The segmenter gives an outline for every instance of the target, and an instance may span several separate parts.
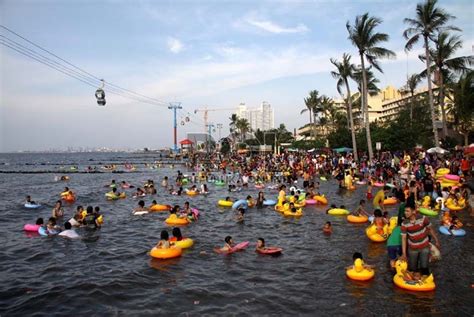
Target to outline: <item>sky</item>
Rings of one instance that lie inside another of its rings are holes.
[[[338,98],[335,81],[329,73],[333,68],[329,58],[341,59],[343,53],[350,53],[355,64],[361,63],[356,51],[347,38],[346,21],[353,23],[356,16],[366,12],[383,20],[377,31],[389,34],[390,39],[384,46],[397,53],[396,59],[380,61],[384,74],[376,73],[381,88],[390,85],[402,87],[408,74],[420,72],[424,65],[417,57],[422,51],[421,43],[408,53],[404,51],[405,40],[402,35],[405,25],[402,19],[415,16],[416,0],[289,1],[205,1],[115,1],[93,0],[48,1],[0,0],[0,23],[72,64],[105,81],[159,101],[155,106],[112,94],[113,87],[105,85],[107,103],[105,107],[98,106],[94,95],[96,87],[92,87],[52,69],[0,44],[0,152],[91,147],[127,148],[132,149],[173,147],[173,112],[166,107],[169,103],[180,102],[183,108],[178,114],[178,140],[184,139],[187,132],[204,132],[203,113],[194,110],[206,108],[219,110],[209,112],[209,122],[222,124],[221,137],[228,134],[229,118],[240,102],[254,108],[267,100],[275,110],[275,125],[283,123],[291,132],[308,122],[307,114],[301,115],[305,97],[314,89],[332,98]],[[451,23],[462,29],[461,35],[464,45],[457,55],[472,54],[474,35],[474,2],[470,0],[440,1],[439,5],[457,18]],[[0,43],[7,38],[23,45],[28,43],[0,27]],[[54,58],[29,44],[31,49]],[[186,116],[191,120],[181,126]],[[212,136],[220,137],[217,130]]]

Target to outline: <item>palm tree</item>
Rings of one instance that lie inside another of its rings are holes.
[[[320,102],[319,92],[316,90],[314,90],[309,92],[309,97],[304,99],[305,104],[307,108],[302,110],[301,113],[303,113],[307,111],[309,111],[310,115],[310,126],[312,123],[312,128],[313,140],[317,139],[316,138],[315,125],[315,119],[317,110],[319,106]]]
[[[435,41],[435,49],[429,49],[430,57],[433,62],[430,68],[430,72],[435,72],[437,81],[436,83],[439,87],[439,104],[441,109],[443,128],[443,134],[445,138],[447,135],[447,125],[445,103],[445,84],[449,77],[453,74],[459,75],[467,72],[474,61],[474,56],[452,57],[458,49],[462,48],[462,42],[459,35],[451,35],[446,32],[439,32]],[[419,76],[425,77],[428,75],[425,69]],[[424,60],[424,56],[420,56],[420,59]]]
[[[231,121],[229,124],[229,129],[231,136],[233,144],[235,145],[236,131],[237,133],[236,125],[238,118],[237,114],[233,113],[229,119]]]
[[[369,96],[376,96],[380,91],[380,87],[379,89],[378,85],[380,82],[375,76],[371,66],[366,69],[365,74],[366,72],[366,82],[367,92]],[[355,68],[353,75],[354,80],[355,80],[358,85],[358,90],[360,94],[361,95],[362,95],[363,73],[361,68]],[[370,109],[370,104],[369,107]]]
[[[407,81],[405,85],[399,92],[403,95],[401,96],[405,96],[409,93],[411,97],[409,100],[410,110],[410,126],[412,125],[413,119],[413,104],[415,101],[415,91],[417,87],[421,81],[421,77],[420,76],[416,74],[411,74],[413,75],[408,76]]]
[[[247,119],[243,118],[238,118],[235,125],[237,130],[240,132],[241,142],[244,142],[246,137],[246,135],[250,130],[250,125]]]
[[[409,91],[411,96],[410,109],[410,125],[412,125],[413,119],[413,105],[415,101],[415,92],[416,88],[421,81],[421,79],[418,75],[414,74],[412,74],[407,80],[407,87]]]
[[[406,51],[410,51],[417,42],[422,38],[424,43],[425,53],[426,74],[428,85],[429,104],[430,108],[435,143],[435,147],[439,145],[439,138],[436,126],[436,121],[431,79],[431,68],[430,70],[431,60],[429,50],[429,41],[432,41],[436,33],[442,30],[458,30],[460,29],[450,26],[444,26],[448,21],[454,17],[449,14],[441,8],[436,7],[437,0],[427,0],[423,3],[417,4],[416,11],[416,16],[414,19],[405,17],[404,22],[410,26],[404,31],[403,35],[407,41],[405,48]]]
[[[464,75],[462,75],[458,82],[451,87],[453,92],[452,96],[453,106],[452,110],[454,118],[454,124],[457,130],[464,138],[464,145],[468,146],[468,137],[474,125],[474,107],[472,106],[474,103],[474,71],[471,71]]]
[[[353,78],[353,74],[355,70],[355,66],[350,62],[351,56],[348,54],[344,53],[342,57],[342,61],[340,63],[335,59],[330,59],[331,63],[336,67],[337,71],[332,71],[331,74],[337,81],[337,90],[342,97],[343,97],[346,108],[347,113],[347,117],[349,124],[349,128],[351,132],[352,144],[354,156],[354,160],[358,161],[357,145],[356,141],[354,125],[353,118],[352,101],[352,97],[349,84],[349,78]],[[342,90],[343,84],[346,89],[346,98],[344,98]]]
[[[365,112],[362,106],[362,102],[363,96],[362,92],[363,80],[363,73],[361,68],[356,68],[354,72],[354,79],[357,84],[358,90],[359,93],[354,96],[354,100],[353,102],[354,108],[358,110],[360,116],[362,113],[362,123],[365,124],[366,122]],[[369,96],[376,96],[380,92],[380,88],[377,86],[380,82],[375,76],[372,70],[371,66],[366,69],[366,85],[367,89],[366,90]],[[370,106],[367,98],[367,112],[369,112]]]
[[[383,42],[387,42],[389,38],[388,34],[376,32],[375,28],[381,24],[382,20],[378,18],[369,16],[367,12],[365,14],[356,17],[353,27],[350,25],[349,21],[345,24],[349,34],[349,39],[353,45],[357,47],[360,56],[362,73],[362,105],[366,120],[366,136],[367,138],[369,159],[373,158],[372,142],[371,139],[367,100],[367,81],[365,60],[376,69],[383,73],[378,61],[379,58],[391,58],[396,56],[394,52],[383,47],[377,46]]]
[[[334,101],[330,98],[324,95],[322,95],[320,99],[320,103],[317,112],[320,113],[321,117],[320,123],[323,122],[329,122],[331,127],[330,131],[335,129],[337,113],[338,111],[334,106]]]

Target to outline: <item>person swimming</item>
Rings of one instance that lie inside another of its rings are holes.
[[[237,209],[238,213],[236,219],[237,222],[242,222],[244,221],[245,209],[242,207],[241,207]]]
[[[327,221],[323,227],[323,232],[327,234],[331,234],[332,232],[332,225],[330,221]]]
[[[256,249],[257,250],[263,251],[267,249],[265,245],[265,240],[262,238],[258,238],[257,242]]]
[[[232,250],[233,244],[233,240],[231,236],[226,236],[224,240],[225,242],[224,246],[218,250],[222,251],[220,252],[228,252]]]
[[[26,198],[26,203],[29,204],[33,205],[37,205],[37,203],[35,201],[31,200],[31,196],[29,195],[27,195]]]
[[[169,237],[169,235],[167,231],[166,230],[162,230],[160,236],[160,240],[155,247],[159,249],[165,249],[170,248]]]

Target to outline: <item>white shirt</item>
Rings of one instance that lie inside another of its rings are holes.
[[[75,220],[74,217],[69,220],[68,221],[71,225],[73,227],[79,227],[80,225],[80,223]]]
[[[80,237],[76,232],[74,229],[68,229],[70,230],[65,230],[59,233],[58,235],[61,236],[72,239],[80,238]]]

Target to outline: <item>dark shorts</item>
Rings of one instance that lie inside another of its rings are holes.
[[[309,181],[304,181],[303,184],[303,188],[307,188],[309,185]]]
[[[401,256],[402,254],[402,247],[400,246],[388,246],[387,249],[390,260],[396,260],[398,256]]]

